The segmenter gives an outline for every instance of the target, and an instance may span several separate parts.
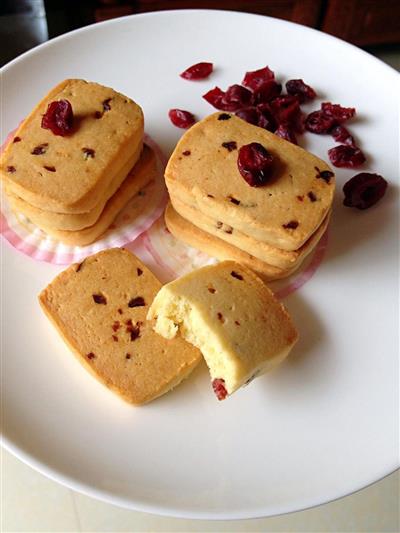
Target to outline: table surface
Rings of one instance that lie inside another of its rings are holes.
[[[277,532],[281,531],[302,532],[400,532],[399,471],[361,491],[331,503],[307,510],[277,517],[263,519],[240,521],[220,521],[188,520],[169,518],[121,509],[80,494],[48,479],[21,462],[5,450],[1,450],[0,461],[1,472],[0,531],[5,533],[13,532],[94,532],[111,531],[115,532],[170,531],[244,531]],[[373,53],[398,70],[400,70],[400,47],[372,50]]]

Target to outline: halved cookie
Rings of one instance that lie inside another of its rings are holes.
[[[298,334],[286,309],[274,296],[271,290],[249,269],[233,261],[224,261],[216,265],[207,266],[196,270],[163,286],[155,298],[148,312],[148,319],[155,319],[155,331],[167,339],[184,338],[200,350],[209,368],[214,391],[220,401],[254,378],[270,370],[285,359],[296,342]]]

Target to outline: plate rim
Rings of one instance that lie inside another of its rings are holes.
[[[215,511],[201,511],[179,508],[177,506],[153,504],[137,500],[133,501],[113,495],[108,491],[102,490],[76,480],[72,477],[59,472],[23,449],[5,435],[1,427],[1,446],[24,463],[46,477],[71,489],[88,496],[116,506],[141,512],[145,512],[167,517],[175,517],[189,519],[214,520],[235,520],[264,518],[302,511],[333,502],[358,492],[382,480],[400,469],[400,457],[397,463],[386,468],[369,482],[353,488],[338,496],[312,499],[300,507],[293,509],[293,505],[286,503],[276,510],[255,512],[249,511],[223,512]],[[396,70],[371,54],[355,45],[320,30],[297,23],[260,14],[219,9],[173,9],[175,10],[154,11],[129,15],[81,27],[48,40],[28,50],[4,65],[0,69],[0,77],[19,63],[60,41],[71,39],[76,35],[96,31],[94,28],[98,28],[106,26],[114,26],[132,19],[144,18],[167,17],[176,14],[200,14],[208,15],[217,13],[221,16],[262,18],[267,20],[271,23],[286,26],[295,26],[305,32],[312,32],[328,40],[335,41],[372,61],[380,68],[386,70],[386,74],[398,80],[399,74]],[[1,246],[5,246],[2,238]]]

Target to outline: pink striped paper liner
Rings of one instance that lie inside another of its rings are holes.
[[[157,159],[158,175],[156,180],[144,188],[142,193],[133,198],[121,212],[113,223],[100,239],[90,245],[81,247],[65,245],[48,236],[34,225],[27,219],[21,215],[15,215],[11,210],[2,194],[0,218],[0,232],[6,241],[17,250],[36,260],[57,264],[68,264],[79,261],[92,254],[107,248],[123,246],[135,240],[153,224],[163,213],[168,197],[163,177],[166,159],[160,148],[149,136],[145,135],[144,141],[154,150]],[[2,148],[2,150],[13,137],[14,132],[10,132]],[[147,195],[145,201],[143,193]]]
[[[141,235],[141,244],[150,255],[153,266],[157,271],[156,273],[162,281],[167,282],[198,268],[218,261],[178,240],[167,230],[163,216],[149,229]],[[299,289],[311,279],[321,264],[328,244],[328,232],[326,231],[309,258],[306,259],[304,264],[298,271],[288,278],[271,282],[271,288],[279,299],[285,298]]]

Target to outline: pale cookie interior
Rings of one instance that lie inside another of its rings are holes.
[[[285,359],[297,339],[297,333],[287,312],[260,279],[248,269],[232,261],[226,261],[219,264],[202,268],[164,286],[156,296],[149,310],[147,319],[155,319],[155,331],[167,339],[173,339],[178,333],[186,340],[200,349],[208,366],[212,380],[223,379],[225,388],[229,395],[255,377],[268,371]]]

